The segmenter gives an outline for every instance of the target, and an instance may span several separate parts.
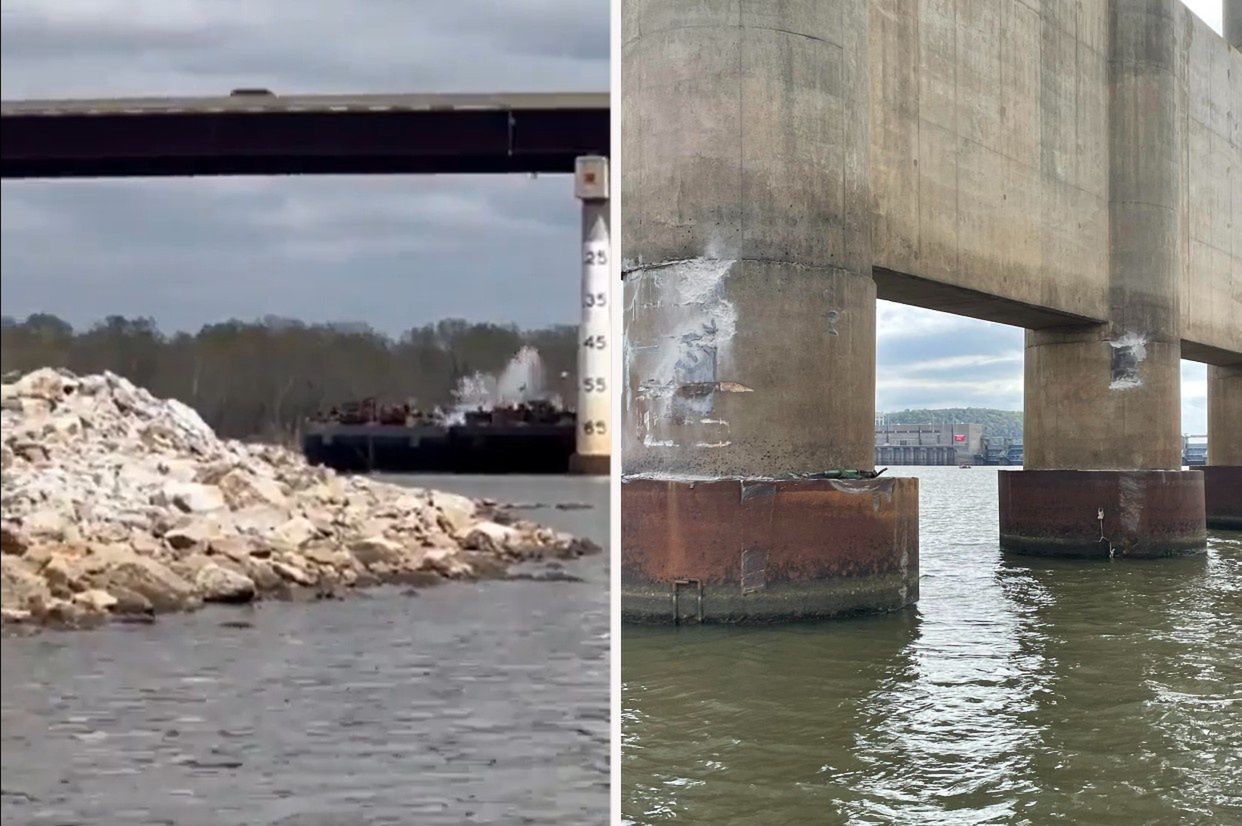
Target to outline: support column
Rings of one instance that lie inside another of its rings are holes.
[[[607,157],[585,156],[577,159],[575,173],[575,194],[582,202],[582,252],[581,317],[578,346],[578,387],[576,449],[570,461],[570,473],[607,475],[610,471],[612,377],[611,372],[611,250],[609,226],[609,166]]]
[[[1223,30],[1225,38],[1235,49],[1242,51],[1242,0],[1223,0]]]
[[[736,621],[828,616],[852,611],[896,609],[917,597],[917,481],[874,476],[875,287],[870,270],[868,0],[831,0],[810,4],[692,4],[670,0],[625,0],[623,61],[625,382],[623,393],[622,610],[626,619]]]
[[[1037,554],[1083,556],[1158,556],[1202,548],[1206,543],[1202,473],[1181,471],[1179,282],[1184,244],[1181,161],[1185,147],[1186,66],[1179,64],[1176,15],[1181,0],[1110,0],[1109,120],[1110,320],[1101,326],[1027,331],[1025,358],[1025,471],[1000,472],[1000,544],[1007,550]]]
[[[1203,467],[1207,523],[1210,528],[1242,530],[1242,365],[1224,366],[1209,365],[1207,394],[1208,408],[1208,451],[1207,466]]]

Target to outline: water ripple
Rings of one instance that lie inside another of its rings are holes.
[[[851,824],[1242,823],[1242,543],[1235,534],[1213,534],[1207,555],[1164,561],[1109,563],[1031,559],[1001,554],[996,545],[996,478],[994,469],[917,468],[921,480],[921,600],[916,608],[888,616],[775,628],[627,628],[623,638],[623,812],[631,825],[677,820],[723,824],[847,823]]]
[[[412,600],[391,589],[366,600],[258,606],[249,613],[250,628],[220,627],[237,613],[215,608],[145,626],[112,626],[88,633],[52,633],[3,641],[3,790],[0,813],[5,824],[285,824],[532,823],[571,824],[599,822],[608,802],[608,604],[603,560],[597,556],[571,564],[589,582],[486,582],[428,589]],[[594,511],[531,514],[532,518],[598,521],[607,511],[607,486],[584,480],[560,480],[571,493],[542,492],[541,501],[598,499]],[[515,480],[524,497],[543,480]],[[488,480],[488,496],[506,484]]]

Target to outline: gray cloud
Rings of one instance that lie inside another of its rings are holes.
[[[164,329],[191,329],[222,318],[278,314],[312,320],[358,319],[390,332],[450,315],[531,326],[575,321],[579,272],[577,206],[568,176],[406,176],[5,182],[0,190],[0,301],[8,315],[49,310],[83,326],[109,313],[152,315]],[[509,3],[388,0],[100,0],[5,0],[2,8],[0,86],[4,98],[222,94],[239,87],[264,87],[280,93],[606,90],[608,85],[608,0],[515,0]]]
[[[278,93],[431,91],[604,90],[608,84],[609,13],[607,0],[523,0],[500,4],[476,0],[454,2],[393,0],[180,0],[98,0],[62,4],[47,0],[11,0],[5,3],[1,39],[5,63],[1,87],[5,97],[134,95],[139,94],[219,94],[240,86],[270,88]]]

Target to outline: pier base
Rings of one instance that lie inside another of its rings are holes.
[[[1127,471],[1025,470],[999,472],[1000,543],[1003,550],[1033,555],[1071,557],[1161,557],[1201,550],[1206,546],[1204,477],[1200,471],[1141,470]]]
[[[576,453],[570,456],[569,465],[569,474],[574,475],[609,475],[611,467],[610,455],[593,455]]]
[[[1207,526],[1216,529],[1242,530],[1242,466],[1206,466],[1201,469],[1204,477],[1204,494]]]
[[[658,623],[711,622],[737,623],[820,618],[863,612],[891,611],[916,602],[918,595],[918,479],[909,478],[775,481],[756,479],[684,481],[639,478],[622,481],[622,616],[626,621]]]

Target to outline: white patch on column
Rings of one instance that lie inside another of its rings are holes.
[[[680,426],[710,421],[728,427],[725,421],[712,418],[715,394],[726,384],[737,393],[750,390],[730,382],[720,382],[719,370],[727,361],[737,321],[736,307],[724,297],[724,283],[735,259],[700,258],[637,267],[626,273],[627,286],[632,290],[631,306],[658,308],[664,325],[659,337],[635,343],[627,333],[624,349],[627,411],[636,401],[645,409],[635,418],[643,444],[648,447],[679,447],[676,433]],[[703,447],[723,447],[727,442],[698,443]]]
[[[1111,370],[1112,381],[1109,386],[1111,390],[1123,390],[1143,386],[1139,373],[1139,367],[1146,357],[1146,337],[1137,333],[1129,332],[1109,342],[1112,349]]]

